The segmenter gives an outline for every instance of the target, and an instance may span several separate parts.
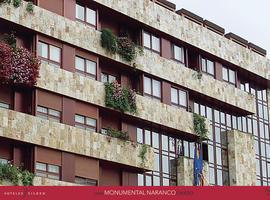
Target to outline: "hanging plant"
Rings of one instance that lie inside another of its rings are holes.
[[[22,4],[22,0],[13,0],[13,5],[16,9],[17,8]]]
[[[18,86],[24,86],[31,87],[35,85],[36,84],[39,73],[40,60],[36,58],[33,54],[26,49],[22,47],[17,48],[13,48],[8,45],[4,43],[0,43],[0,84],[10,84]]]
[[[33,185],[34,174],[26,170],[23,170],[9,163],[5,164],[0,164],[0,183],[4,181],[9,181],[14,185],[18,185],[23,184],[21,185],[28,186]]]
[[[127,37],[121,37],[117,38],[112,32],[110,29],[104,29],[100,32],[102,32],[101,37],[101,46],[107,50],[107,52],[111,53],[112,54],[118,53],[124,61],[130,62],[134,60],[139,53],[141,55],[143,52],[143,48],[136,46],[136,44]]]
[[[136,113],[137,108],[136,105],[136,92],[126,87],[122,88],[120,84],[117,83],[117,81],[114,82],[105,84],[105,103],[107,107],[110,107],[118,110],[122,112],[125,112]]]
[[[16,48],[16,39],[15,32],[13,31],[9,34],[4,34],[3,37],[3,42],[4,42],[9,45],[13,48]]]
[[[32,14],[34,11],[34,6],[33,2],[28,2],[26,7],[26,11]]]
[[[208,132],[207,128],[206,127],[206,118],[205,118],[202,116],[195,113],[193,115],[194,130],[195,132],[199,137],[200,142],[204,141],[202,140],[207,140],[208,138],[207,134]]]
[[[112,53],[110,54],[115,54],[117,51],[117,41],[116,37],[112,32],[110,29],[103,29],[101,32],[101,46],[107,50],[107,52]]]
[[[148,145],[144,144],[141,146],[141,148],[140,152],[138,156],[139,156],[140,159],[141,157],[142,164],[144,167],[146,159],[146,155],[148,147]]]
[[[117,138],[124,140],[129,140],[129,136],[127,132],[125,132],[113,129],[109,127],[107,130],[107,135],[112,137]]]

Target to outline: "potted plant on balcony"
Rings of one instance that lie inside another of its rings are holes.
[[[33,54],[26,49],[22,47],[12,47],[9,45],[1,41],[0,46],[0,84],[12,85],[16,86],[25,87],[32,87],[36,84],[39,73],[40,60],[36,58]]]

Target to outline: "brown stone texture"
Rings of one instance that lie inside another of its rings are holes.
[[[255,186],[256,182],[256,163],[255,154],[254,139],[252,135],[250,134],[246,134],[239,131],[233,130],[232,131],[228,131],[228,151],[229,171],[230,185],[233,186]]]
[[[189,89],[242,109],[255,114],[256,109],[254,96],[246,93],[229,84],[216,80],[209,76],[205,75],[200,80],[196,78],[196,72],[172,60],[167,59],[149,51],[145,50],[144,55],[137,58],[135,62],[138,69],[183,86]],[[68,19],[41,8],[37,7],[34,8],[34,13],[30,14],[25,11],[26,4],[16,9],[11,6],[2,5],[0,8],[0,17],[6,20],[16,23],[34,30],[41,33],[98,54],[133,67],[133,63],[127,63],[121,59],[118,55],[112,55],[106,52],[100,45],[100,32],[82,23]],[[145,9],[155,13],[159,9],[162,18],[176,16],[176,20],[180,22],[170,30],[170,34],[176,31],[185,31],[183,35],[192,33],[188,40],[192,45],[192,40],[196,40],[195,44],[200,47],[200,42],[207,46],[207,48],[213,48],[213,51],[221,51],[222,48],[216,48],[212,43],[222,39],[222,43],[226,46],[229,42],[229,46],[222,50],[222,55],[226,56],[236,46],[237,51],[232,54],[233,61],[238,60],[239,52],[243,51],[242,47],[223,37],[213,32],[167,10],[147,0],[142,1],[132,0],[131,4],[134,6],[134,9],[129,9],[130,1],[123,1],[117,2],[113,1],[103,1],[101,0],[97,2],[111,5],[113,9],[118,8],[120,12],[127,8],[131,15],[140,14],[141,16],[138,20],[145,19],[147,21],[152,18],[151,14],[149,18],[141,12],[145,12]],[[266,65],[261,64],[262,61],[256,61],[256,67],[251,66],[251,70],[255,70],[258,75],[262,75],[266,71],[270,75],[270,71],[265,69]],[[247,50],[244,63],[251,61],[250,55],[257,56],[257,54],[253,53],[249,50]],[[170,23],[165,23],[164,27],[170,27]],[[200,37],[208,37],[204,41]],[[265,58],[258,55],[260,60]],[[139,12],[134,13],[136,9]],[[40,22],[41,17],[44,20]],[[186,38],[178,37],[184,40]],[[175,23],[174,19],[171,23]],[[202,35],[198,34],[198,30]],[[249,66],[245,64],[244,67]]]
[[[178,182],[177,183],[178,186],[193,186],[194,178],[194,173],[193,175],[194,170],[193,159],[188,158],[183,156],[182,156],[178,159],[177,178]],[[203,171],[204,177],[205,175],[206,183],[204,184],[208,185],[208,181],[209,181],[208,175],[209,167],[208,162],[204,162]]]
[[[90,79],[86,77],[57,68],[46,64],[42,64],[40,71],[40,77],[38,80],[37,87],[80,100],[100,106],[105,107],[105,87],[103,83]],[[193,113],[188,112],[181,108],[176,108],[172,106],[164,104],[159,102],[143,96],[137,95],[137,114],[133,115],[134,114],[126,113],[128,114],[149,121],[162,125],[185,132],[185,133],[194,134],[193,127]]]
[[[137,20],[145,24],[161,31],[181,40],[197,47],[216,56],[228,61],[258,75],[267,79],[270,79],[270,60],[220,35],[200,25],[156,4],[149,0],[95,0],[99,3],[114,10]]]
[[[81,185],[74,183],[62,181],[56,180],[51,179],[43,177],[35,177],[33,183],[34,186],[81,186]]]
[[[154,153],[151,147],[147,148],[146,160],[143,164],[139,155],[142,148],[142,145],[135,143],[114,138],[97,133],[91,132],[67,125],[42,119],[37,117],[5,109],[0,109],[0,137],[3,137],[43,146],[68,152],[78,154],[122,164],[144,169],[151,170],[154,168]]]

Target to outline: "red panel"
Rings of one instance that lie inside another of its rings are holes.
[[[62,53],[64,60],[63,58],[62,64],[62,68],[66,70],[71,72],[75,72],[75,48],[65,44],[63,44],[63,53]]]
[[[75,125],[74,117],[75,115],[75,100],[65,97],[63,97],[63,104],[62,121],[65,125],[66,124],[73,126]]]
[[[75,155],[70,153],[62,152],[62,180],[65,181],[70,182],[74,182],[75,174]]]
[[[170,41],[167,40],[163,38],[161,38],[161,56],[168,59],[171,59],[172,57],[171,45]]]
[[[69,18],[67,19],[75,20],[75,14],[76,4],[76,0],[64,0],[64,17]]]
[[[63,15],[63,1],[65,0],[39,0],[38,2],[38,6],[39,6],[50,11],[60,15]]]

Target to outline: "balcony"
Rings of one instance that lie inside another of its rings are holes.
[[[191,90],[220,101],[234,107],[237,107],[242,110],[247,114],[255,113],[256,108],[254,96],[248,94],[240,90],[229,84],[213,79],[212,77],[204,76],[200,80],[195,78],[197,73],[194,70],[187,68],[171,60],[165,59],[154,53],[147,51],[145,51],[144,55],[138,57],[135,61],[138,69],[183,86]],[[80,47],[103,56],[125,64],[131,66],[130,63],[124,62],[117,54],[111,55],[102,48],[100,44],[100,32],[86,26],[82,23],[70,20],[41,8],[37,7],[34,8],[34,13],[30,15],[25,12],[25,2],[22,7],[16,9],[3,5],[0,8],[0,14],[1,18],[5,19],[18,24],[63,41]],[[270,71],[265,68],[266,64],[263,65],[258,63],[254,69],[259,70],[257,74],[262,74],[265,70],[270,75]],[[148,7],[154,5],[163,13],[165,9],[151,2],[145,1],[148,5],[143,5],[150,9],[157,10]],[[192,22],[186,19],[182,19],[180,16],[176,15],[177,20],[184,20],[185,22],[190,24],[188,28],[191,30],[198,25],[191,26]],[[143,1],[134,1],[134,8],[131,12],[135,11],[139,4],[141,4]],[[182,29],[175,28],[184,23],[179,22],[177,26],[173,27],[173,31]],[[168,17],[175,15],[172,11],[166,10],[169,12]],[[111,8],[119,7],[120,3],[115,3]],[[40,23],[40,18],[44,19],[44,23]],[[125,6],[128,2],[120,2]],[[222,37],[216,34],[215,33],[216,37]],[[211,42],[217,41],[214,38]],[[206,29],[202,32],[210,31]],[[197,37],[197,32],[193,34]],[[99,0],[98,2],[102,3],[103,1]],[[226,49],[234,49],[230,47]],[[177,76],[181,74],[181,78]],[[268,61],[269,65],[270,67],[270,61]],[[168,23],[165,24],[169,27]],[[123,8],[119,8],[121,11]],[[261,67],[264,69],[259,69]]]
[[[74,98],[83,101],[97,105],[105,108],[105,87],[103,83],[93,80],[65,70],[56,68],[52,66],[46,64],[42,64],[40,71],[40,77],[42,77],[38,79],[37,87],[43,89],[47,90]],[[136,114],[126,113],[127,115],[165,126],[174,129],[181,131],[190,135],[193,139],[196,137],[194,132],[193,125],[193,114],[181,108],[177,109],[174,107],[151,99],[140,95],[136,95],[137,106],[137,110]]]
[[[175,13],[148,0],[132,0],[128,1],[124,0],[115,1],[101,0],[96,0],[96,2],[101,4],[125,15],[128,17],[136,19],[142,23],[152,27],[190,44],[221,58],[241,67],[242,68],[266,79],[270,80],[270,73],[269,69],[270,65],[270,60],[249,49],[242,46],[202,26]]]
[[[145,154],[146,159],[144,161],[139,157],[144,146],[139,144],[114,138],[97,133],[94,133],[74,127],[46,120],[33,116],[5,109],[0,109],[0,137],[3,137],[37,145],[38,145],[82,155],[113,162],[123,165],[132,167],[138,171],[149,170],[153,170],[154,166],[154,152],[152,148],[148,147]]]
[[[81,186],[81,185],[74,183],[67,182],[63,181],[55,180],[43,177],[35,177],[33,183],[34,186]]]

